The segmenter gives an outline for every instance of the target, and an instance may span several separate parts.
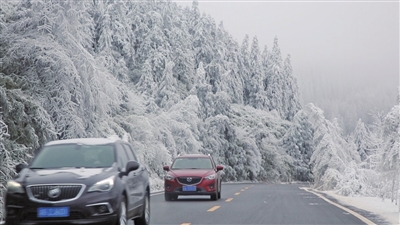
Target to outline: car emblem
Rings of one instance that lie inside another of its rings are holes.
[[[61,193],[61,189],[57,187],[57,188],[52,189],[48,191],[48,196],[51,198],[55,198],[59,197]]]
[[[187,180],[187,182],[191,182],[192,181],[192,177],[188,177]]]

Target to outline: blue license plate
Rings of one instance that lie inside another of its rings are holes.
[[[183,186],[182,189],[184,191],[196,191],[196,186]]]
[[[41,207],[37,209],[37,217],[39,218],[43,218],[60,217],[68,217],[69,215],[69,207]]]

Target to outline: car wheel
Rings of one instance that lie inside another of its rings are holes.
[[[177,199],[179,197],[175,194],[165,193],[165,201],[173,201]]]
[[[122,197],[120,204],[120,206],[118,210],[118,219],[116,223],[116,225],[127,225],[126,210],[126,202],[125,197]]]
[[[171,201],[172,199],[171,200],[171,195],[167,193],[164,193],[165,201]]]
[[[149,225],[150,223],[150,202],[149,193],[147,192],[145,196],[144,206],[143,209],[142,216],[138,218],[134,219],[134,224],[137,225]]]
[[[215,193],[210,195],[212,201],[213,200],[217,200],[218,199],[218,195],[219,194]]]

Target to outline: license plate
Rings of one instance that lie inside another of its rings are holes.
[[[183,186],[182,189],[184,191],[196,191],[196,186]]]
[[[37,217],[40,218],[60,217],[68,217],[69,215],[69,207],[41,207],[37,209]]]

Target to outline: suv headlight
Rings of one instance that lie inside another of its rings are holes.
[[[207,176],[206,175],[205,180],[213,180],[217,177],[216,176],[215,174],[212,174]]]
[[[15,181],[10,180],[10,181],[7,182],[7,192],[11,194],[17,193],[21,194],[25,193],[25,192],[21,184]]]
[[[97,191],[104,192],[109,191],[113,188],[114,184],[114,177],[116,176],[112,176],[108,178],[98,182],[91,186],[88,190],[88,192],[93,192]]]
[[[174,180],[175,179],[174,176],[170,175],[171,174],[166,174],[165,177],[166,180]]]

